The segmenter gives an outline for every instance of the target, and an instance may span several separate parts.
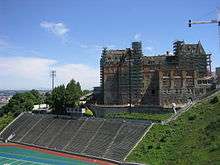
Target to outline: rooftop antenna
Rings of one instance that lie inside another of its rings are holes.
[[[54,82],[56,75],[56,71],[54,70],[53,69],[50,73],[51,78],[52,82],[52,91],[54,88]]]

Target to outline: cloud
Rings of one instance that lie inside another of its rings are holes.
[[[1,38],[0,39],[0,48],[5,48],[9,46],[9,44],[5,39]]]
[[[153,51],[155,49],[153,47],[149,46],[148,46],[144,48],[148,51]]]
[[[43,58],[33,57],[0,57],[0,80],[1,78],[0,85],[1,89],[31,89],[35,88],[37,89],[42,88],[46,89],[50,88],[50,84],[51,80],[50,79],[49,74],[52,69],[55,69],[57,74],[55,81],[57,85],[66,84],[72,79],[79,81],[83,88],[90,89],[95,86],[99,85],[99,70],[83,64],[59,64],[56,60]]]
[[[62,38],[66,36],[69,31],[69,30],[65,24],[60,22],[57,23],[45,21],[42,21],[40,24],[41,27],[47,30],[51,33],[52,33],[58,37],[61,37]]]
[[[107,45],[106,47],[109,49],[113,49],[117,47],[114,45]]]
[[[89,45],[84,44],[80,44],[80,47],[85,49],[89,48]]]
[[[134,35],[134,40],[137,40],[135,41],[140,40],[141,36],[141,35],[142,34],[138,33]]]
[[[99,51],[103,50],[104,47],[107,47],[108,49],[112,49],[116,48],[116,46],[112,44],[95,44],[97,45],[93,44],[80,44],[79,46],[84,49],[93,49]]]
[[[83,64],[67,64],[63,65],[56,66],[55,69],[57,73],[57,80],[58,84],[66,84],[73,78],[77,81],[79,81],[83,88],[90,88],[90,89],[95,86],[99,85],[99,69],[95,69]]]

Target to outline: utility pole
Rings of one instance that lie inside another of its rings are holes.
[[[52,82],[52,91],[54,88],[54,82],[56,75],[56,71],[54,70],[52,70],[50,74]]]

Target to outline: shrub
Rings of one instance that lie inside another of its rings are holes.
[[[94,116],[93,112],[89,109],[87,108],[86,107],[85,114],[84,115],[89,117]]]
[[[150,144],[148,147],[149,150],[153,148],[152,144],[151,146]]]
[[[187,119],[191,121],[196,119],[196,114],[192,114],[188,117],[189,118]]]
[[[211,105],[212,104],[216,104],[215,103],[219,102],[219,98],[216,96],[210,100]]]

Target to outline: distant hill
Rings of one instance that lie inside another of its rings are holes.
[[[155,124],[150,131],[132,152],[127,159],[127,161],[134,162],[138,162],[147,164],[158,165],[175,165],[179,164],[183,165],[200,164],[204,165],[207,164],[214,165],[220,164],[220,92],[216,96],[196,104],[191,109],[180,116],[177,120],[173,121],[167,125]]]

